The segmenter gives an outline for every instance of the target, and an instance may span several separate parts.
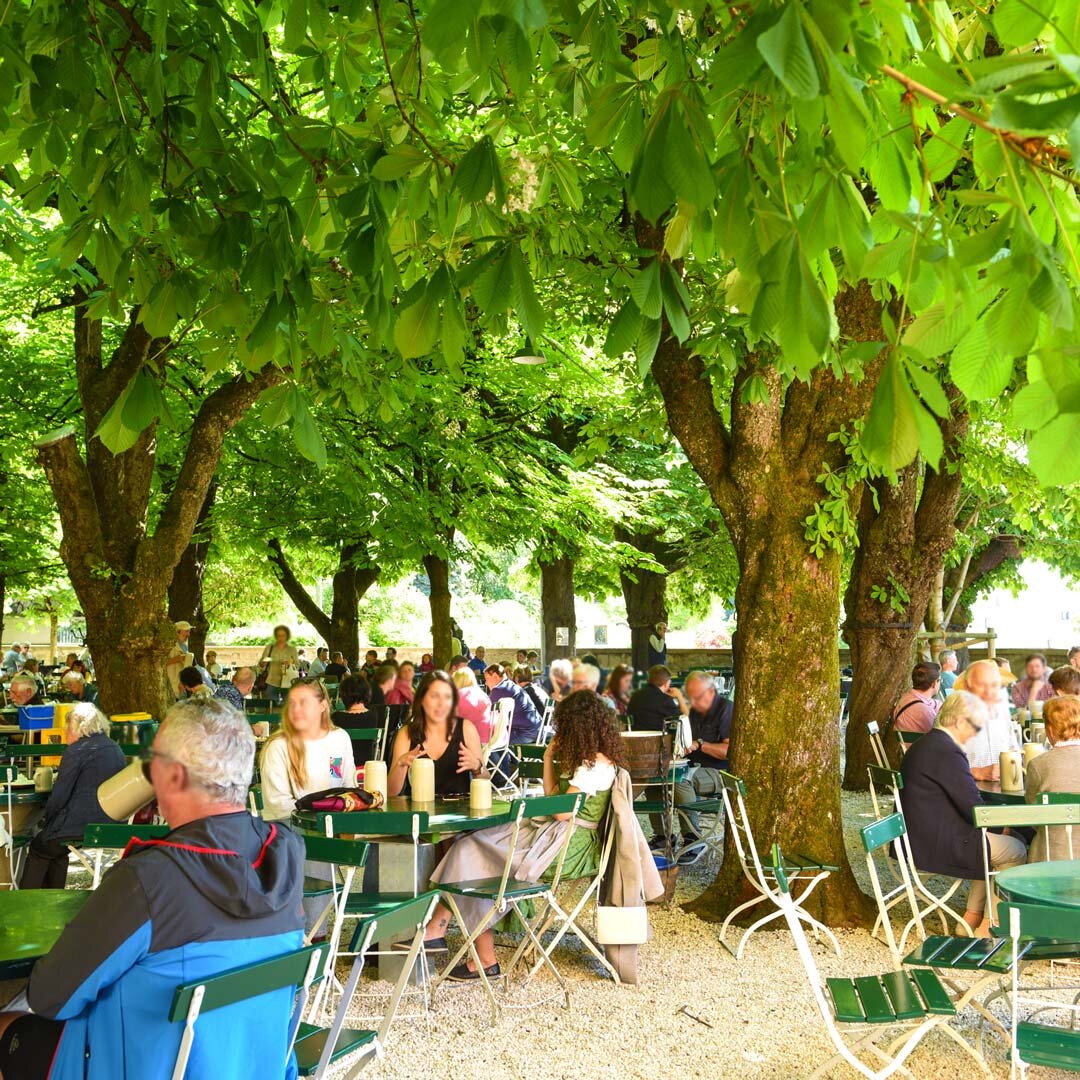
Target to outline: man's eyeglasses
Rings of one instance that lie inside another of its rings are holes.
[[[169,761],[177,761],[177,759],[166,753],[152,748],[145,748],[140,755],[140,759],[145,763],[150,763],[156,757]]]

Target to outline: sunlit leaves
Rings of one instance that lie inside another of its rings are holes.
[[[814,59],[802,25],[802,5],[795,0],[783,5],[783,13],[773,27],[759,35],[757,39],[757,48],[772,71],[793,97],[807,99],[816,97],[821,89]]]

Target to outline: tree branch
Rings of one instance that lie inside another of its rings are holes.
[[[271,566],[280,585],[301,613],[312,625],[324,641],[330,639],[332,623],[330,618],[317,604],[296,576],[288,562],[279,540],[272,537],[267,543]]]
[[[219,387],[205,399],[195,419],[177,481],[162,511],[153,537],[140,545],[136,566],[138,572],[155,573],[171,573],[192,536],[200,509],[219,462],[225,437],[264,391],[282,380],[282,373],[270,363],[250,379],[241,374]]]
[[[142,28],[131,9],[127,8],[118,0],[100,0],[104,6],[117,13],[129,32],[130,37],[141,51],[149,53],[153,50],[153,43],[149,34]]]

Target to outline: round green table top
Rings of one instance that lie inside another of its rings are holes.
[[[411,814],[421,812],[428,814],[425,836],[474,831],[510,822],[510,802],[495,799],[491,808],[486,810],[471,809],[469,795],[458,798],[439,797],[432,802],[419,802],[400,796],[389,798],[384,808],[356,813],[323,813],[300,811],[293,814],[293,821],[302,828],[314,828],[322,834],[326,817],[332,818],[334,834],[371,835],[365,832],[365,822],[370,829],[374,818],[395,823],[392,831],[381,831],[383,835],[409,836],[411,832]]]
[[[1069,908],[1080,908],[1080,860],[1059,860],[1057,861],[1028,864],[1001,871],[996,878],[997,892],[1006,900]]]
[[[36,960],[48,953],[65,927],[78,913],[92,893],[85,890],[67,890],[43,889],[26,891],[14,890],[0,891],[0,979],[12,979],[28,975]]]

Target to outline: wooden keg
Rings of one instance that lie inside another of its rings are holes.
[[[671,762],[672,754],[672,739],[670,734],[650,731],[621,732],[628,771],[632,780],[637,780],[666,776]]]

